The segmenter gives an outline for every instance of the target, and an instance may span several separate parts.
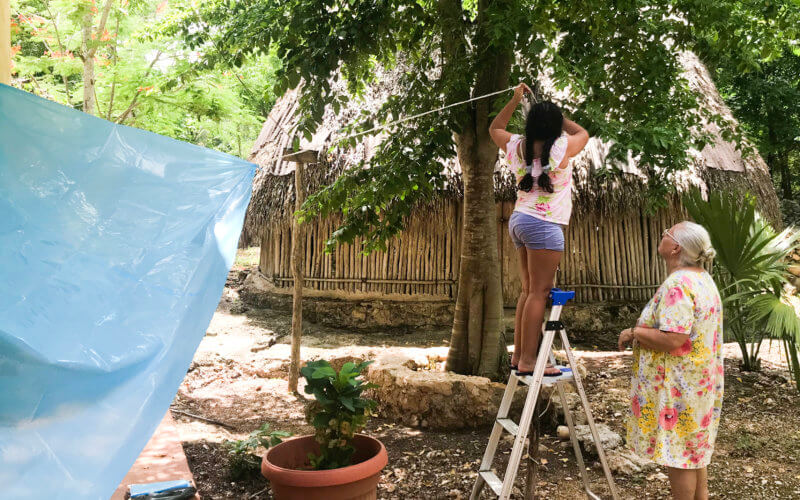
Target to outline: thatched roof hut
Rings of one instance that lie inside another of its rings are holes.
[[[566,235],[566,249],[558,279],[560,286],[577,290],[577,301],[646,300],[662,280],[666,270],[655,254],[662,230],[686,216],[677,194],[669,200],[670,208],[651,215],[644,214],[646,177],[630,158],[620,178],[599,182],[593,172],[605,163],[610,144],[593,137],[584,151],[573,160],[575,184],[573,218]],[[391,242],[387,251],[362,257],[357,246],[344,245],[328,256],[322,252],[323,244],[337,224],[334,219],[311,222],[307,228],[305,284],[311,295],[338,298],[392,298],[400,300],[454,300],[458,274],[462,189],[460,168],[454,157],[447,166],[448,186],[431,208],[410,217],[405,231]],[[291,228],[290,218],[294,208],[294,164],[281,161],[282,151],[291,144],[288,132],[296,122],[297,93],[290,90],[275,104],[249,158],[262,168],[255,180],[252,200],[246,218],[244,240],[261,244],[260,272],[275,285],[275,291],[290,290],[292,282],[289,264]],[[717,140],[702,151],[692,151],[692,166],[674,179],[680,193],[695,186],[706,192],[710,190],[750,190],[759,200],[759,208],[768,219],[779,220],[778,203],[765,161],[756,154],[747,158],[720,137],[714,125],[708,125]],[[500,158],[495,173],[495,189],[505,305],[515,305],[520,288],[515,250],[507,234],[507,222],[513,209],[515,190],[513,177]],[[306,168],[306,190],[311,193],[333,181],[345,168],[369,156],[381,138],[368,138],[354,149],[337,152]],[[391,74],[377,87],[371,89],[363,102],[355,102],[338,116],[328,113],[310,145],[329,145],[333,134],[365,107],[378,106],[389,93]],[[687,53],[683,60],[689,82],[703,97],[704,105],[733,120],[730,112],[721,99],[707,70],[695,56]]]

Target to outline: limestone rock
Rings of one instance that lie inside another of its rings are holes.
[[[601,444],[605,452],[619,447],[623,444],[623,440],[620,435],[613,431],[606,424],[596,424],[596,426]],[[596,455],[597,452],[590,427],[587,425],[577,425],[575,429],[577,439],[582,443],[587,451]]]
[[[573,422],[577,425],[584,425],[588,423],[580,401],[580,396],[575,392],[566,392],[565,396],[566,396],[568,407],[571,412],[573,418]],[[555,420],[553,422],[554,425],[559,425],[566,422],[563,405],[556,392],[553,396],[552,404],[554,409],[553,416]]]
[[[433,429],[475,427],[494,422],[505,388],[504,384],[493,382],[483,377],[461,375],[450,372],[433,371],[424,369],[410,356],[392,350],[380,355],[367,369],[365,379],[380,386],[369,391],[368,396],[379,402],[378,410],[381,416],[414,427],[422,426]],[[520,384],[512,405],[511,416],[516,422],[528,388]],[[549,388],[543,388],[542,397],[548,397]],[[427,358],[422,360],[427,364]]]
[[[613,472],[620,474],[629,475],[657,468],[656,464],[650,460],[646,460],[629,450],[624,450],[618,449],[607,452],[607,459],[609,467]]]
[[[390,300],[363,293],[353,293],[343,294],[341,299],[321,295],[315,290],[305,290],[302,304],[304,320],[333,327],[363,330],[378,328],[408,328],[452,325],[454,306],[451,300],[417,301]],[[290,312],[292,308],[292,299],[291,288],[277,287],[272,280],[256,270],[248,274],[239,291],[239,297],[247,304]]]

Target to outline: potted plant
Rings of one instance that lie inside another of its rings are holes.
[[[306,381],[305,393],[314,394],[315,402],[311,412],[311,422],[316,430],[315,434],[287,440],[269,449],[262,462],[262,473],[270,482],[276,500],[327,500],[374,499],[377,495],[377,485],[381,471],[388,462],[386,450],[379,440],[357,433],[363,429],[377,402],[361,396],[363,391],[376,386],[359,379],[361,372],[371,362],[345,363],[338,372],[325,360],[310,362],[300,370]]]

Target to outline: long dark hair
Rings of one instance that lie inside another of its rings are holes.
[[[563,116],[561,110],[557,105],[549,101],[543,101],[533,105],[527,115],[525,131],[525,142],[524,159],[527,165],[533,165],[533,147],[535,139],[544,141],[540,159],[541,165],[543,169],[548,166],[551,149],[555,141],[562,134]],[[538,178],[538,186],[543,190],[549,193],[553,193],[553,187],[548,173],[544,172]],[[533,188],[533,176],[529,172],[519,181],[518,188],[523,191],[528,192]]]

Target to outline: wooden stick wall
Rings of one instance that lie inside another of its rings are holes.
[[[308,225],[306,231],[305,288],[332,291],[331,296],[342,297],[348,293],[367,292],[409,295],[424,294],[448,299],[455,298],[459,259],[461,215],[457,205],[443,201],[431,209],[411,218],[406,230],[387,244],[387,250],[366,255],[360,254],[361,242],[360,238],[351,244],[337,246],[331,254],[324,254],[325,242],[337,225],[338,220],[334,218]],[[291,287],[293,283],[287,262],[291,240],[291,228],[288,220],[266,227],[261,244],[260,271],[280,287]]]
[[[426,209],[411,219],[405,232],[387,244],[387,252],[374,252],[367,257],[359,252],[360,244],[338,246],[331,255],[323,252],[325,241],[336,227],[338,221],[333,218],[306,226],[305,243],[306,258],[304,272],[306,288],[327,291],[334,297],[344,298],[349,294],[361,292],[408,295],[425,295],[454,300],[456,296],[460,254],[461,208],[456,202],[442,201],[430,210]],[[663,230],[687,217],[683,208],[673,206],[652,216],[636,213],[614,218],[591,215],[583,217],[574,216],[565,234],[565,251],[557,278],[559,287],[575,290],[577,302],[632,301],[643,302],[649,299],[666,275],[665,265],[656,252]],[[261,246],[260,271],[271,278],[276,286],[289,289],[293,286],[290,267],[291,227],[288,220],[266,227]],[[521,288],[519,276],[518,252],[508,235],[508,220],[513,210],[513,202],[497,203],[498,229],[498,254],[501,260],[502,287],[505,305],[511,307],[516,304]]]

